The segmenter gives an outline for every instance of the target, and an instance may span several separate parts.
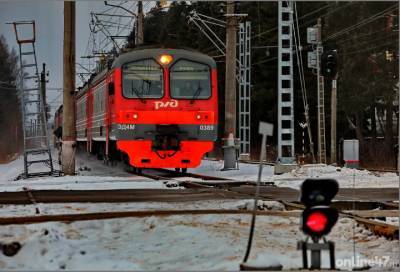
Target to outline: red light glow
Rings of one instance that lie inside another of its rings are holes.
[[[306,225],[311,231],[316,232],[320,232],[324,230],[327,225],[328,221],[326,215],[320,212],[315,212],[311,214],[310,215],[307,219]]]

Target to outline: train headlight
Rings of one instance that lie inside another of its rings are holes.
[[[171,55],[161,55],[159,59],[159,61],[162,63],[160,64],[167,65],[172,62],[173,58]]]
[[[199,114],[197,114],[196,117],[197,120],[200,120],[201,119],[201,115]]]
[[[135,113],[132,115],[133,119],[138,119],[138,115],[139,114]]]

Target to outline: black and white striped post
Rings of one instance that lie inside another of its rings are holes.
[[[300,161],[300,165],[301,164],[305,162],[305,130],[307,127],[307,123],[302,123],[300,122],[299,124],[302,129],[303,129],[302,132],[302,161]]]

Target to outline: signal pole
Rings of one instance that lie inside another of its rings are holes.
[[[48,118],[47,114],[48,110],[48,106],[46,100],[46,82],[47,84],[46,75],[46,65],[44,62],[42,65],[42,71],[40,76],[40,80],[41,96],[43,97],[43,101],[44,105],[46,122],[47,122],[47,118]]]
[[[331,102],[331,155],[331,163],[335,163],[337,162],[336,149],[336,140],[337,136],[336,131],[337,109],[337,81],[335,77],[332,81]]]
[[[234,138],[236,135],[236,37],[237,19],[235,16],[235,1],[227,1],[226,26],[226,65],[225,88],[225,133],[224,131],[225,138],[229,138],[229,135],[232,134]]]
[[[71,1],[64,1],[64,34],[63,57],[64,66],[63,67],[63,119],[62,142],[62,152],[61,156],[62,168],[63,173],[67,175],[75,175],[75,154],[76,142],[75,119],[75,94],[74,96],[75,88],[75,2]]]
[[[143,10],[143,6],[142,1],[138,1],[137,8],[138,8],[137,21],[137,32],[136,45],[140,45],[143,44],[144,40],[143,27],[144,19]]]

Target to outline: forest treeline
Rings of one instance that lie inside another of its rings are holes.
[[[18,64],[17,66],[18,57],[14,49],[10,50],[5,40],[4,36],[0,36],[0,163],[4,163],[9,161],[14,158],[21,150],[22,141],[21,140],[22,133],[21,124],[21,117],[18,94],[17,93],[16,85],[18,70]]]
[[[338,78],[337,82],[338,102],[337,139],[352,139],[356,138],[360,141],[361,161],[364,165],[374,165],[394,168],[398,117],[397,103],[398,61],[398,2],[331,2],[296,2],[296,6],[303,62],[307,66],[307,52],[313,48],[306,43],[307,28],[316,24],[318,18],[322,18],[322,37],[324,49],[337,49],[339,59]],[[237,2],[236,13],[249,14],[245,19],[252,23],[252,90],[252,152],[254,156],[258,154],[260,137],[256,134],[259,120],[274,123],[276,129],[277,115],[277,34],[278,6],[276,2]],[[220,106],[223,111],[224,89],[225,61],[218,50],[196,26],[188,22],[188,16],[192,10],[224,21],[224,2],[175,2],[167,9],[157,7],[145,16],[144,35],[146,45],[159,45],[167,47],[187,47],[195,49],[214,57],[218,64],[219,74]],[[305,66],[304,71],[313,137],[316,147],[317,137],[317,83],[315,72]],[[299,123],[304,121],[304,109],[296,59],[294,64],[295,94],[295,134],[296,150],[300,152],[302,143],[302,130]],[[328,156],[330,148],[330,101],[331,81],[325,80],[326,137]],[[225,41],[225,28],[210,25],[212,29],[221,39]],[[134,33],[127,41],[133,47]],[[272,144],[276,144],[276,138]]]

